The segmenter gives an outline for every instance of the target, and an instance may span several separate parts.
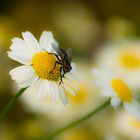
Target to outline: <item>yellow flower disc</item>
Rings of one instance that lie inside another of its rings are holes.
[[[127,102],[131,102],[132,98],[132,94],[129,88],[128,86],[127,88],[127,86],[122,80],[118,79],[113,79],[112,82],[112,86],[116,93],[121,99],[123,101]]]
[[[76,96],[71,96],[73,95],[69,94],[70,98],[71,102],[72,100],[73,102],[78,104],[83,103],[87,100],[88,96],[86,87],[83,85],[78,85],[78,89],[79,89],[77,93],[76,92]]]
[[[121,58],[122,63],[125,67],[130,68],[136,68],[140,66],[140,61],[139,57],[133,54],[129,53],[126,53],[122,55]]]
[[[54,56],[55,55],[49,54],[46,52],[38,52],[40,53],[36,53],[33,57],[32,61],[33,67],[36,73],[40,78],[50,80],[55,81],[59,80],[60,76],[60,68],[61,66],[57,64],[56,65],[55,69],[53,70],[55,64],[57,60],[56,59]],[[52,70],[52,74],[51,72]]]
[[[131,127],[132,125],[135,129],[136,128],[140,130],[140,122],[138,121],[133,117],[132,117],[130,121]]]

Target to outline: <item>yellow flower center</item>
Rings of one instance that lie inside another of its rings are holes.
[[[127,102],[131,102],[132,98],[132,94],[130,90],[127,86],[122,80],[118,79],[114,79],[110,82],[112,82],[112,86],[116,93],[121,99],[123,101]]]
[[[36,73],[40,78],[50,80],[55,81],[59,80],[60,76],[60,65],[56,64],[56,67],[55,65],[56,61],[56,58],[53,56],[55,55],[49,54],[46,52],[38,52],[40,53],[36,53],[33,57],[32,61],[33,67]],[[54,70],[54,65],[55,67],[55,68]]]
[[[130,124],[134,127],[138,129],[140,129],[140,122],[138,122],[133,116],[130,121]]]
[[[136,68],[140,66],[140,60],[137,55],[130,53],[126,53],[121,56],[121,61],[124,66],[128,68]]]
[[[72,103],[77,103],[78,104],[82,103],[86,101],[87,97],[88,96],[86,92],[86,88],[84,86],[82,87],[83,86],[78,86],[78,90],[79,89],[77,93],[76,92],[76,96],[71,96],[73,95],[69,94],[70,96],[70,100],[74,102]]]

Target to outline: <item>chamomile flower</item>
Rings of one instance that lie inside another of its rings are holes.
[[[86,72],[90,69],[91,69],[91,67],[85,63],[82,64],[77,61],[78,69],[79,67],[78,74],[79,78],[80,76],[80,82],[75,82],[78,88],[78,91],[76,92],[76,96],[71,96],[73,95],[68,92],[69,104],[66,106],[63,105],[59,99],[55,104],[50,100],[52,99],[48,98],[43,100],[39,100],[34,96],[31,94],[23,94],[21,98],[20,98],[24,106],[24,109],[30,112],[40,114],[48,118],[50,118],[54,124],[62,128],[63,124],[66,124],[75,120],[75,118],[80,118],[78,117],[84,116],[88,113],[93,109],[93,106],[97,106],[99,101],[100,101],[100,97],[99,94],[93,94],[94,91],[96,93],[97,88],[91,84],[93,83],[89,82],[92,80],[91,74]],[[84,110],[83,112],[83,108],[87,108]],[[65,82],[65,78],[63,81]],[[32,92],[34,91],[30,91],[30,93]]]
[[[114,71],[115,71],[115,73],[119,75],[128,82],[131,87],[135,90],[138,90],[140,86],[140,42],[135,40],[131,41],[125,40],[121,41],[120,41],[113,43],[106,43],[108,44],[104,45],[104,48],[101,48],[98,52],[96,56],[96,62],[97,64],[106,65],[106,66]]]
[[[139,104],[138,100],[134,94],[129,87],[129,86],[126,81],[125,81],[118,76],[113,73],[113,72],[109,70],[105,70],[105,67],[104,70],[94,69],[93,68],[93,73],[96,78],[96,85],[101,89],[101,93],[105,96],[111,98],[111,105],[115,108],[121,104],[122,104],[125,110],[134,116],[139,122],[140,120],[140,102]]]
[[[70,88],[72,87],[77,89],[75,83],[74,85],[74,80],[78,79],[77,78],[76,73],[76,66],[72,61],[71,63],[72,69],[70,72],[66,73],[64,78],[67,83],[63,82],[62,81],[60,85],[61,75],[62,73],[60,69],[62,65],[58,64],[56,64],[57,58],[52,54],[50,53],[54,53],[57,54],[53,48],[52,49],[52,44],[58,45],[54,38],[53,37],[53,33],[44,31],[41,36],[39,42],[35,39],[35,37],[29,32],[24,32],[22,33],[23,39],[17,38],[17,37],[12,40],[12,44],[10,48],[11,49],[8,53],[8,56],[12,59],[22,64],[22,66],[17,67],[13,69],[9,72],[11,76],[12,79],[16,81],[19,86],[19,87],[23,88],[24,87],[28,87],[29,92],[31,89],[35,95],[41,99],[45,99],[49,94],[53,100],[57,100],[59,98],[62,100],[63,104],[67,104],[68,100],[67,96],[66,91],[68,91],[73,95],[75,95],[75,91]]]

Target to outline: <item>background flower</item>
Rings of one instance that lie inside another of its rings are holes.
[[[131,89],[131,85],[130,87],[125,80],[121,78],[106,67],[101,68],[103,69],[93,69],[93,74],[95,77],[95,84],[99,87],[101,91],[100,91],[102,95],[106,97],[111,99],[111,105],[115,108],[116,108],[120,105],[122,105],[125,110],[134,116],[137,120],[138,121],[140,121],[140,114],[139,116],[140,105],[139,100],[135,94]]]
[[[96,59],[95,57],[96,64],[105,65],[111,69],[116,73],[126,80],[129,84],[134,90],[139,90],[140,84],[140,54],[139,56],[140,50],[140,42],[137,40],[123,40],[123,41],[108,43],[107,43],[103,49],[99,49],[98,53],[96,55]]]

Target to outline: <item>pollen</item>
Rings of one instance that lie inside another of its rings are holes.
[[[121,61],[124,66],[128,68],[136,68],[140,66],[140,60],[138,56],[134,54],[130,53],[126,53],[121,56]]]
[[[50,53],[44,51],[42,52],[36,53],[33,57],[32,61],[32,65],[36,73],[40,78],[49,80],[54,81],[58,81],[60,77],[60,64],[59,66],[57,63],[55,67],[56,60],[57,61],[53,54],[48,54]]]
[[[118,79],[113,79],[112,82],[112,87],[115,91],[115,92],[119,97],[120,98],[122,99],[120,100],[127,102],[131,102],[132,98],[132,93],[129,88],[122,80]]]

